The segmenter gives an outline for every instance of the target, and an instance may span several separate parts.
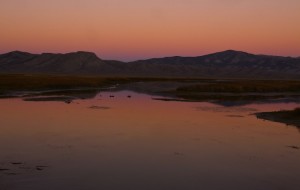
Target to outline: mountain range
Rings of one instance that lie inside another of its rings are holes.
[[[124,62],[112,60],[106,60],[100,59],[95,53],[81,51],[77,52],[62,54],[46,53],[38,54],[34,54],[18,51],[11,52],[0,55],[0,73],[5,74],[13,73],[26,74],[55,74],[78,75],[122,76],[133,77],[188,77],[211,78],[245,78],[268,79],[300,79],[300,58],[263,55],[256,55],[240,51],[229,50],[201,56],[193,57],[181,57],[179,56],[141,60],[130,62]]]

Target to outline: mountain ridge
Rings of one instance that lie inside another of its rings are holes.
[[[14,51],[3,54],[0,54],[0,73],[24,73],[59,74],[103,75],[104,76],[132,76],[159,77],[163,76],[170,77],[213,77],[254,78],[283,78],[300,79],[300,59],[297,57],[290,57],[267,55],[258,55],[236,50],[225,50],[227,51],[218,52],[205,55],[192,57],[176,56],[159,58],[155,58],[126,62],[111,60],[104,60],[99,57],[94,52],[80,51],[62,54],[63,53],[51,53],[33,54],[26,52],[18,51]]]

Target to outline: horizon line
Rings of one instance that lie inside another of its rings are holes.
[[[25,51],[17,50],[9,51],[4,53],[0,53],[0,55],[8,54],[11,53],[15,52],[24,53],[28,53],[33,55],[52,54],[59,54],[64,55],[78,53],[90,53],[96,55],[96,57],[102,60],[112,61],[129,62],[141,61],[155,59],[173,58],[177,57],[188,58],[192,58],[205,56],[210,55],[227,52],[236,52],[243,53],[251,55],[262,56],[281,57],[289,58],[293,58],[297,59],[300,58],[300,56],[288,56],[269,54],[263,54],[251,53],[246,51],[230,49],[227,49],[227,50],[211,52],[212,53],[201,54],[193,56],[176,55],[166,56],[156,57],[152,57],[141,59],[137,59],[130,61],[124,61],[116,59],[103,59],[96,53],[92,51],[79,50],[77,51],[72,51],[64,53],[45,52],[37,53],[33,53]]]

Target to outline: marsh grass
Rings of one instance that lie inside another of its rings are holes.
[[[270,80],[236,80],[224,79],[226,80],[214,79],[188,78],[154,78],[114,77],[85,76],[47,75],[40,75],[36,74],[32,75],[16,74],[2,74],[0,77],[0,96],[4,97],[10,93],[7,92],[22,91],[35,91],[34,95],[40,95],[44,96],[55,95],[63,95],[85,97],[88,93],[91,96],[100,90],[119,84],[119,85],[131,83],[134,85],[138,82],[145,84],[148,82],[155,82],[154,85],[142,85],[145,90],[155,91],[154,93],[187,100],[196,101],[214,100],[225,101],[261,100],[273,98],[283,98],[288,97],[297,98],[300,94],[300,81]],[[176,84],[174,90],[167,91],[161,83],[166,82]]]
[[[300,122],[300,108],[295,108],[297,109],[286,111],[287,110],[283,110],[275,112],[268,112],[273,114],[276,115],[278,116],[276,117],[286,118],[288,119],[289,118],[293,119],[294,118],[299,120]]]
[[[103,78],[97,77],[75,76],[50,75],[19,75],[0,75],[0,92],[4,92],[8,90],[26,90],[49,89],[68,89],[76,87],[97,87],[101,86],[108,85],[114,82],[114,80],[110,80]]]
[[[63,90],[64,89],[78,88],[82,87],[87,88],[99,88],[108,86],[116,84],[121,84],[135,82],[160,81],[176,81],[187,82],[202,80],[210,80],[208,79],[199,79],[177,78],[147,78],[137,77],[139,78],[133,77],[112,77],[90,76],[64,75],[44,75],[34,74],[30,75],[26,74],[0,74],[0,94],[4,94],[6,92],[10,90],[40,90],[59,89]]]
[[[278,122],[287,124],[288,125],[292,125],[300,128],[300,108],[297,108],[293,110],[284,110],[272,112],[266,112],[256,113],[257,118],[262,119]]]
[[[197,101],[217,100],[220,101],[249,101],[264,100],[271,99],[286,98],[287,96],[285,95],[280,94],[276,95],[254,94],[256,95],[237,95],[231,94],[233,95],[223,94],[217,94],[219,93],[214,94],[210,94],[192,93],[176,93],[177,97],[180,98]],[[294,97],[295,96],[288,96],[289,97]],[[295,95],[296,98],[297,96]]]
[[[207,84],[198,84],[180,87],[178,87],[176,91],[180,93],[181,92],[212,92],[235,93],[268,93],[275,92],[273,93],[280,92],[300,92],[300,81],[295,81],[275,80],[233,80],[235,81],[230,81],[216,82]]]

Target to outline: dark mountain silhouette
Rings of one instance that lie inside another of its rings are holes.
[[[0,72],[17,73],[46,73],[69,74],[96,74],[102,72],[108,72],[110,67],[109,61],[104,61],[98,58],[94,53],[86,52],[79,52],[63,54],[44,53],[42,54],[32,54],[18,51],[14,51],[6,54],[0,55]]]
[[[156,58],[131,62],[125,62],[109,60],[103,60],[97,57],[94,53],[81,51],[72,53],[62,54],[45,53],[41,54],[32,54],[24,52],[16,51],[0,55],[0,73],[25,73],[64,74],[72,74],[114,76],[172,77],[196,77],[239,78],[265,78],[296,79],[300,79],[300,58],[260,55],[256,55],[244,52],[231,50],[225,51],[197,57],[180,57],[180,56],[160,58]]]

